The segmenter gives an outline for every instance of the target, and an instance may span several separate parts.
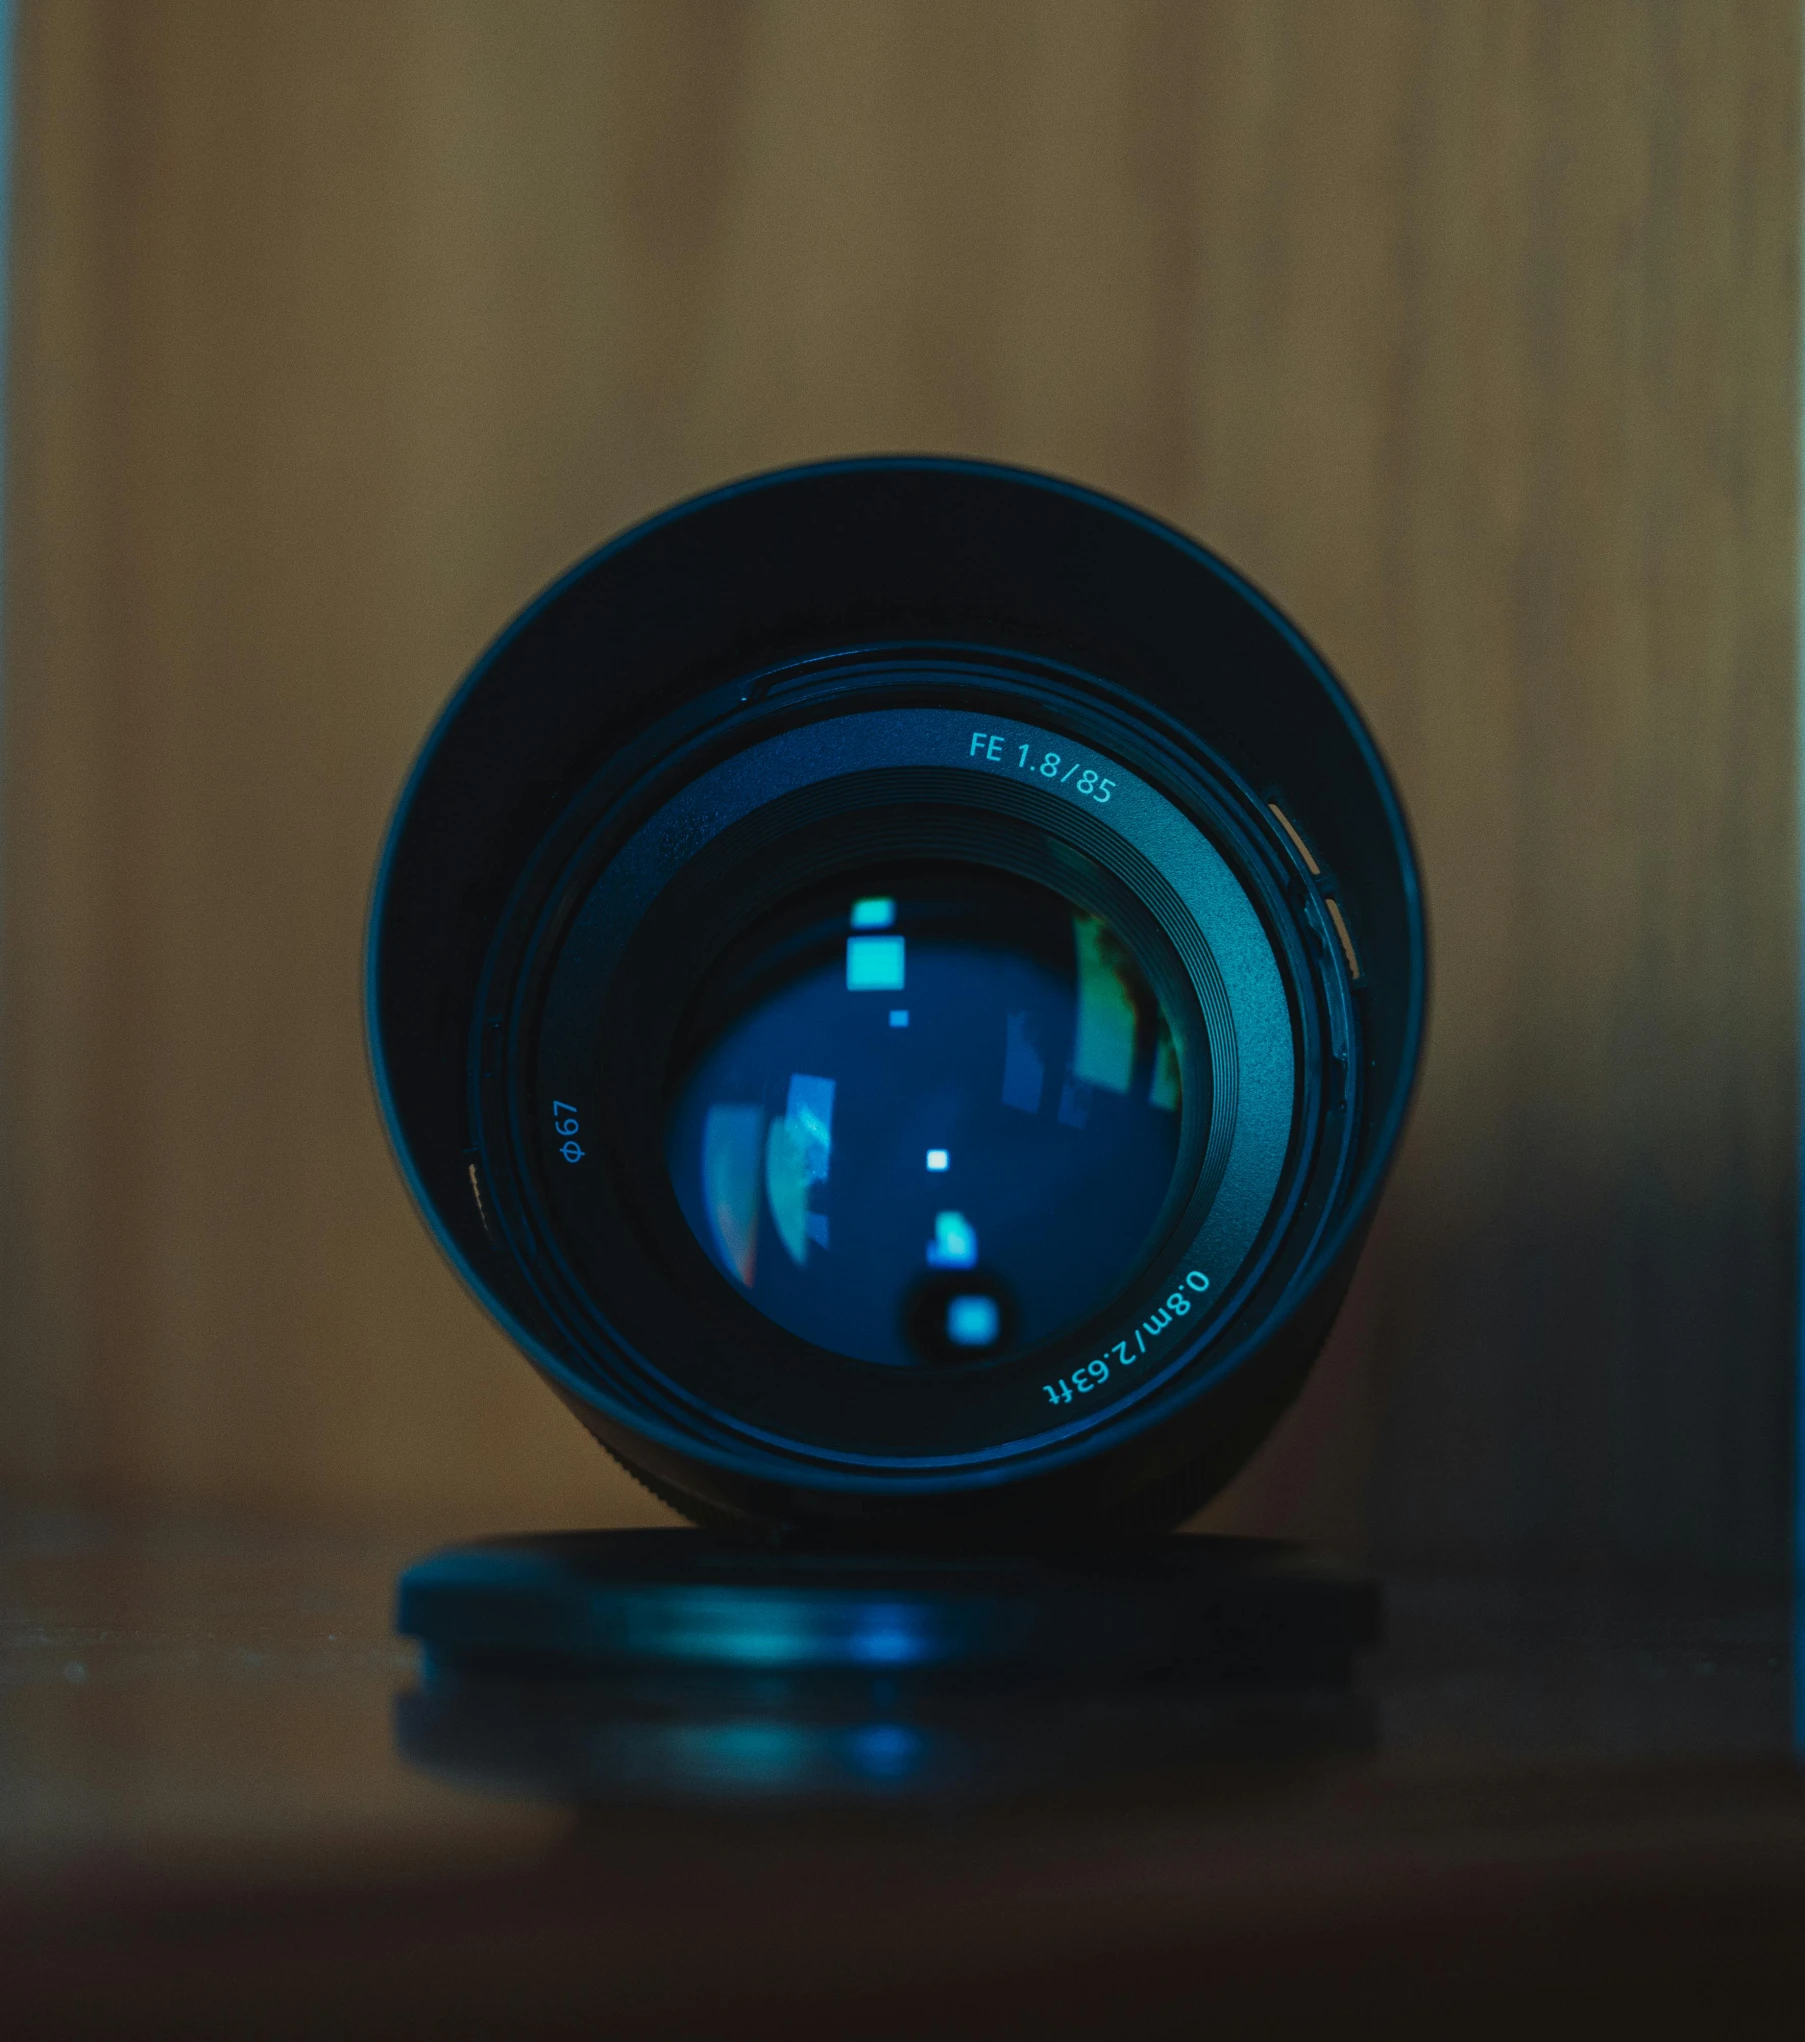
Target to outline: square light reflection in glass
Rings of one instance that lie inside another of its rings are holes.
[[[947,1306],[946,1331],[948,1340],[957,1346],[986,1347],[996,1342],[1000,1328],[1000,1311],[996,1299],[986,1295],[960,1295],[952,1298]]]
[[[906,981],[905,939],[900,936],[854,936],[846,940],[846,986],[849,991],[894,991],[904,989]]]

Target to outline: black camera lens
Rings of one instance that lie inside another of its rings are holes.
[[[1420,900],[1403,816],[1372,744],[1328,670],[1260,596],[1193,543],[1108,500],[1018,470],[898,459],[778,473],[681,507],[584,562],[498,641],[445,713],[402,799],[378,882],[369,955],[372,1053],[391,1134],[422,1208],[455,1265],[591,1430],[652,1489],[706,1523],[829,1538],[1036,1542],[1142,1531],[1176,1521],[1228,1479],[1297,1390],[1339,1304],[1401,1124],[1420,1048],[1426,966]]]

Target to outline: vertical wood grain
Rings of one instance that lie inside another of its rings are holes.
[[[26,8],[21,39],[5,765],[1,1474],[12,1488],[320,1515],[432,1510],[450,1523],[650,1514],[462,1299],[407,1212],[368,1103],[356,1003],[361,914],[385,811],[428,718],[480,645],[548,576],[627,520],[738,471],[837,452],[928,447],[1022,460],[1118,490],[1198,532],[1274,592],[1344,672],[1400,773],[1430,878],[1438,971],[1431,1062],[1402,1172],[1332,1360],[1217,1521],[1290,1526],[1388,1552],[1771,1567],[1785,1545],[1795,1102],[1793,731],[1799,32],[1795,6],[1501,0],[1499,5],[695,0],[689,4],[55,4]]]

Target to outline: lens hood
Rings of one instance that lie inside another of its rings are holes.
[[[655,1494],[710,1528],[807,1542],[994,1548],[1094,1544],[1171,1527],[1235,1474],[1298,1391],[1343,1298],[1404,1121],[1424,1034],[1427,947],[1417,870],[1402,809],[1373,741],[1325,663],[1268,600],[1202,546],[1118,501],[1027,471],[945,459],[887,457],[777,471],[685,503],[607,544],[544,593],[485,653],[432,730],[400,799],[377,874],[368,945],[367,1018],[375,1083],[392,1145],[420,1211],[454,1268],[592,1434]]]

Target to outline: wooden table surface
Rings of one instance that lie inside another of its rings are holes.
[[[1805,1788],[1793,1764],[1791,1639],[1785,1611],[1759,1597],[1471,1580],[1388,1584],[1388,1635],[1349,1696],[1020,1695],[937,1708],[894,1696],[824,1709],[772,1686],[680,1704],[616,1690],[435,1695],[388,1624],[393,1578],[409,1543],[44,1519],[11,1523],[0,1546],[0,1994],[14,2035],[1176,2034],[1250,2035],[1789,2034],[1805,2033]]]

